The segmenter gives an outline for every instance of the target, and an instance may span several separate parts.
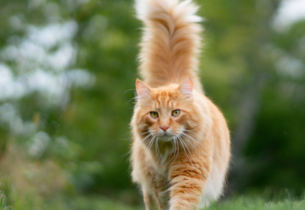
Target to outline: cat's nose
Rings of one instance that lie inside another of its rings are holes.
[[[162,126],[160,127],[165,133],[166,131],[169,127],[170,126],[168,126]]]

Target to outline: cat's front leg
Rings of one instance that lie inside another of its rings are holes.
[[[145,208],[146,210],[150,210],[150,196],[146,190],[144,189],[142,190],[143,194],[143,199],[145,204]]]
[[[209,163],[205,166],[201,164],[197,164],[195,165],[179,165],[172,167],[170,172],[169,177],[171,181],[170,193],[169,210],[196,210],[201,200],[205,184],[210,171]]]
[[[162,201],[157,195],[155,191],[154,190],[150,190],[150,192],[143,187],[142,186],[143,197],[145,205],[145,209],[148,210],[153,210],[157,208],[160,210],[165,210],[165,207],[161,201]]]

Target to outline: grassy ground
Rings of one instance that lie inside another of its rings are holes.
[[[20,202],[16,202],[10,207],[5,204],[5,201],[1,203],[0,210],[7,210],[11,209],[20,210],[32,210],[36,209],[49,210],[71,210],[69,209],[78,210],[141,210],[145,210],[144,206],[129,206],[119,202],[113,201],[100,197],[79,196],[71,198],[59,197],[55,197],[45,202],[42,207],[37,208],[34,204],[33,200],[29,200]],[[245,197],[241,196],[241,197],[219,202],[211,205],[208,209],[211,210],[305,210],[305,200],[291,201],[293,200],[287,200],[276,202],[268,202],[262,199],[258,198]]]
[[[133,206],[129,206],[122,203],[99,197],[79,196],[70,198],[66,197],[55,197],[44,201],[43,203],[39,201],[35,201],[35,198],[20,199],[20,200],[12,202],[9,206],[4,200],[4,202],[0,200],[0,210],[72,210],[70,209],[77,210],[139,210],[144,208],[141,206],[137,207]]]
[[[295,201],[290,200],[286,200],[278,202],[268,202],[262,199],[257,198],[245,197],[240,197],[238,198],[229,200],[213,204],[209,209],[212,210],[304,210],[305,208],[305,200]]]

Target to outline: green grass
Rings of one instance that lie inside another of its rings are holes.
[[[208,209],[211,210],[262,210],[304,210],[305,208],[305,200],[298,200],[294,201],[290,200],[286,200],[274,202],[267,201],[263,199],[259,198],[245,197],[242,196],[237,198],[215,203]]]
[[[5,208],[4,203],[4,197],[2,197],[0,203],[0,210],[3,210]]]
[[[5,205],[5,199],[1,198],[0,201],[0,210],[7,210],[11,209],[16,210],[34,210],[38,209],[45,210],[71,210],[69,209],[78,210],[143,210],[145,209],[144,205],[138,206],[130,206],[115,200],[111,200],[100,196],[78,196],[70,197],[60,196],[56,196],[45,200],[41,206],[36,206],[37,202],[33,202],[36,198],[29,198],[22,201],[23,202],[16,201],[13,203],[11,208]],[[256,197],[244,196],[238,197],[218,202],[211,205],[208,210],[305,210],[305,200],[286,200],[274,202],[267,201],[261,198]]]
[[[17,200],[12,204],[12,209],[15,210],[72,210],[70,209],[77,210],[142,210],[145,208],[142,206],[130,206],[123,203],[119,201],[111,200],[105,198],[101,196],[77,196],[71,197],[59,196],[55,196],[54,198],[45,199],[42,203],[41,200],[35,201],[35,198],[28,197],[27,199]],[[2,209],[0,206],[0,210],[9,210],[7,209]]]
[[[5,196],[2,194],[1,195],[1,190],[0,193],[0,210],[11,210],[12,209],[11,206],[7,205],[6,202]]]
[[[212,204],[208,209],[211,210],[305,210],[305,200],[287,200],[275,202],[266,201],[263,199],[259,198],[245,197],[242,196]],[[75,197],[77,198],[63,199],[56,199],[52,201],[52,205],[45,206],[45,210],[63,210],[67,209],[80,210],[126,210],[145,210],[144,205],[136,207],[126,205],[122,203],[107,199],[99,197]]]
[[[120,202],[118,202],[101,197],[92,196],[88,197],[82,196],[77,196],[79,197],[69,198],[61,198],[52,200],[49,205],[45,206],[45,210],[71,210],[69,209],[78,210],[138,210],[143,209],[143,207],[139,207],[129,206]]]

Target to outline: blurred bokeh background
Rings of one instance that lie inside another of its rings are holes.
[[[16,209],[129,209],[125,206],[108,207],[112,201],[126,205],[142,206],[142,198],[136,187],[131,183],[129,160],[130,140],[129,123],[133,110],[134,84],[137,77],[137,56],[141,32],[141,22],[134,18],[133,0],[0,0],[0,183],[1,196],[5,196],[5,203]],[[305,186],[305,0],[212,0],[195,0],[200,7],[199,15],[205,17],[204,47],[201,59],[200,73],[206,94],[220,107],[228,121],[232,136],[233,156],[226,196],[237,194],[267,192],[271,195],[284,191],[294,196],[303,195]]]

